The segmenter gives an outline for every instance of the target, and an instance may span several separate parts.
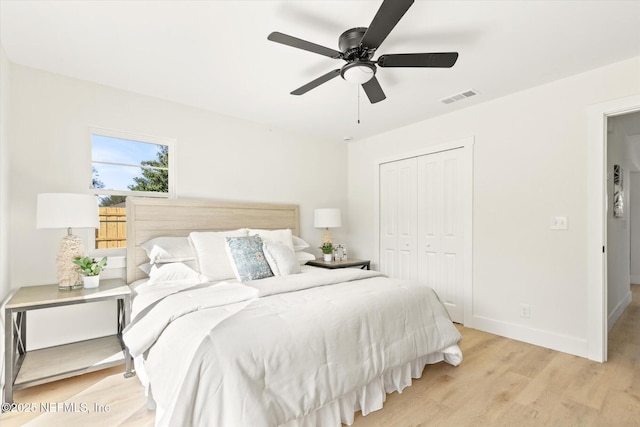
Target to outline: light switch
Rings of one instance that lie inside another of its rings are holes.
[[[563,216],[555,216],[551,217],[551,229],[554,230],[567,230],[568,228],[568,218]]]

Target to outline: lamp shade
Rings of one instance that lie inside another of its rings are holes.
[[[64,193],[44,193],[37,196],[37,211],[36,228],[99,228],[98,202],[96,197],[92,195]]]
[[[326,208],[322,209],[316,209],[314,212],[314,228],[335,228],[341,226],[341,216],[340,209],[336,208]]]

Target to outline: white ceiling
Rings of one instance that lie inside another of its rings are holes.
[[[288,93],[325,73],[341,66],[343,62],[268,41],[266,35],[275,30],[338,50],[338,35],[351,27],[368,26],[382,1],[30,1],[0,0],[0,41],[12,62],[186,104],[288,130],[331,139],[362,138],[625,59],[640,55],[640,1],[416,1],[375,54],[422,52],[457,51],[461,55],[452,69],[379,68],[377,76],[388,98],[372,106],[362,92],[360,98],[361,123],[357,125],[358,95],[356,87],[338,77],[300,97]],[[440,99],[472,88],[480,92],[478,96],[449,105],[441,104]]]

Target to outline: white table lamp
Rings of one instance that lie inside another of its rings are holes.
[[[37,229],[52,228],[67,228],[67,235],[62,240],[57,258],[58,287],[62,290],[78,289],[82,287],[81,276],[73,262],[74,256],[84,256],[84,249],[81,239],[71,233],[71,228],[99,228],[98,202],[96,196],[81,194],[59,193],[44,193],[37,196],[37,216],[36,225]]]
[[[314,214],[314,228],[326,228],[323,237],[323,243],[332,243],[332,235],[329,228],[336,228],[341,226],[341,214],[340,209],[336,208],[325,208],[321,209],[315,209]]]

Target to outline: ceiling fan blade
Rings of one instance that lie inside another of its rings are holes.
[[[375,75],[372,79],[362,84],[362,86],[367,96],[372,104],[379,102],[387,98],[383,91]]]
[[[269,40],[289,46],[326,56],[332,58],[338,59],[342,57],[342,53],[338,51],[288,35],[277,32],[272,32],[268,37]]]
[[[377,63],[380,67],[425,67],[448,68],[452,67],[456,62],[458,58],[458,52],[444,52],[442,53],[425,53],[403,54],[393,54],[383,55],[378,58]]]
[[[316,79],[310,82],[291,92],[292,95],[301,95],[328,81],[340,75],[340,69],[335,69]]]
[[[361,46],[369,50],[374,50],[378,48],[414,2],[414,0],[384,0],[363,37],[360,43]]]

